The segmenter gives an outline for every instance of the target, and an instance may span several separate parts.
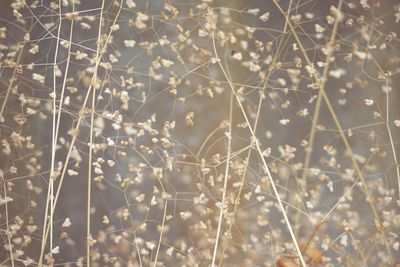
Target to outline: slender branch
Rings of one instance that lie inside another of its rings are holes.
[[[75,127],[71,132],[78,133],[84,114],[84,110],[87,104],[90,93],[94,86],[95,79],[95,75],[97,75],[97,71],[100,64],[101,59],[105,51],[106,45],[110,38],[113,31],[112,29],[116,22],[120,14],[123,2],[125,2],[121,0],[119,8],[110,30],[99,55],[96,60],[94,68],[95,70],[90,84],[80,111],[77,123]],[[72,152],[74,146],[78,135],[74,133],[73,135],[65,161],[63,165],[63,169],[61,175],[59,185],[58,185],[54,200],[53,213],[55,209],[57,204],[57,203],[61,190],[65,175]],[[49,226],[46,227],[46,233],[44,238],[44,242],[46,242],[48,236],[49,230]],[[39,267],[43,266],[42,265],[43,253],[41,253],[39,260]]]
[[[87,200],[87,226],[86,249],[86,262],[88,267],[90,267],[90,263],[91,239],[91,198],[92,166],[93,156],[93,139],[94,117],[95,109],[96,91],[97,75],[97,71],[95,71],[93,78],[94,89],[92,91],[92,96],[91,113],[90,124],[89,143],[89,147],[88,170],[88,177]],[[101,5],[101,9],[99,21],[98,36],[97,47],[96,60],[99,60],[101,46],[100,42],[101,38],[101,34],[103,15],[104,6],[105,0],[103,0]]]
[[[322,79],[317,79],[320,83],[318,88],[322,88],[318,93],[317,100],[313,116],[311,130],[306,150],[306,155],[304,163],[302,176],[301,180],[304,187],[302,191],[306,191],[307,183],[307,176],[312,154],[314,146],[315,136],[321,107],[322,99],[322,91],[324,90],[327,83],[328,79],[329,70],[331,62],[331,58],[338,28],[340,20],[338,16],[335,21],[329,41],[326,46],[327,52],[322,77]],[[340,0],[337,9],[340,14],[342,8],[343,0]],[[297,213],[296,218],[296,226],[299,225],[300,213]],[[297,232],[301,227],[296,227]]]
[[[154,262],[153,267],[156,267],[157,263],[158,256],[162,240],[164,228],[165,223],[166,215],[168,204],[168,200],[165,200],[164,211],[163,216],[162,223],[160,231],[160,235],[158,244],[156,253]]]
[[[221,203],[219,218],[216,237],[211,267],[214,267],[217,255],[219,240],[220,233],[225,206],[227,189],[227,184],[229,173],[229,169],[231,153],[232,132],[232,128],[233,106],[233,93],[231,92],[230,102],[229,119],[228,132],[226,133],[227,137],[227,157],[224,178],[224,182],[223,193]]]
[[[273,179],[268,166],[266,162],[260,147],[259,142],[252,128],[250,126],[249,129],[256,147],[261,159],[265,170],[269,179],[274,193],[277,199],[279,206],[284,218],[284,220],[288,229],[294,245],[295,249],[300,260],[302,266],[305,267],[307,266],[300,249],[297,240],[295,236],[290,222],[287,216],[286,211],[283,205],[275,184],[274,179]],[[215,43],[215,38],[213,32],[212,36],[214,52],[216,56],[218,63],[234,94],[236,98],[242,113],[246,121],[247,125],[250,125],[250,123],[241,101],[240,97],[237,94],[232,84],[219,59]]]
[[[364,193],[365,193],[367,201],[370,207],[377,225],[377,230],[381,233],[383,240],[385,244],[386,250],[393,263],[393,258],[390,245],[386,237],[385,229],[382,226],[382,222],[377,210],[375,203],[374,197],[370,192],[364,177],[361,171],[352,149],[349,142],[339,121],[335,111],[324,89],[325,88],[319,88],[321,92],[323,98],[328,108],[329,113],[330,113],[339,132],[342,140],[346,148],[350,155],[352,164],[357,174],[361,181]],[[302,53],[307,62],[307,64],[311,65],[311,62],[298,36],[298,35],[290,21],[289,20],[289,25],[297,42]],[[275,4],[283,15],[285,16],[285,13],[277,1],[273,0]],[[317,82],[319,78],[318,73],[314,73],[313,77]],[[339,19],[341,15],[338,12],[337,19]]]
[[[396,151],[394,143],[390,126],[390,120],[389,113],[390,115],[389,104],[390,104],[389,97],[389,90],[387,89],[386,93],[386,125],[388,133],[392,151],[393,157],[395,163],[397,179],[398,183],[398,187],[399,199],[400,197],[400,167],[398,162],[397,157]],[[387,87],[388,89],[388,77],[386,80],[386,89]]]
[[[234,208],[232,214],[232,218],[229,224],[227,232],[227,238],[229,238],[235,219],[240,199],[244,185],[245,178],[247,174],[249,164],[251,155],[253,151],[250,146],[246,157],[244,169],[242,175],[238,192],[236,198],[234,202]],[[264,91],[266,88],[270,77],[273,71],[274,70],[270,68],[266,77],[262,88],[260,91],[259,102],[257,108],[257,113],[253,128],[253,131],[256,132],[261,112],[262,103],[265,97],[264,95]],[[278,44],[275,55],[271,64],[271,66],[274,66],[280,55],[283,42],[285,34],[284,34],[283,34]],[[223,244],[222,255],[219,262],[218,266],[221,266],[224,259],[225,252],[227,243],[227,239],[224,239]],[[286,32],[288,23],[286,18],[284,27],[283,32],[284,33]],[[290,13],[291,6],[292,4],[292,0],[290,0],[288,9],[288,13]],[[248,127],[252,127],[249,124]],[[227,71],[229,70],[227,67]]]

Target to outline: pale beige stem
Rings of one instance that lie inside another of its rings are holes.
[[[226,133],[227,137],[227,155],[225,171],[224,178],[223,193],[221,203],[219,218],[216,237],[211,267],[214,267],[217,255],[220,234],[222,223],[223,215],[225,207],[226,198],[227,190],[227,184],[229,173],[229,169],[231,153],[232,130],[233,105],[233,93],[231,93],[230,105],[229,118],[228,132]]]
[[[355,159],[353,151],[345,134],[334,109],[331,104],[330,100],[325,91],[324,88],[320,88],[321,93],[324,100],[339,132],[342,140],[346,148],[349,153],[351,158],[352,164],[357,174],[361,181],[364,193],[365,193],[368,203],[372,211],[377,226],[377,230],[381,233],[383,240],[385,244],[386,250],[393,263],[393,258],[390,245],[388,242],[384,228],[382,226],[382,222],[375,205],[375,201],[373,196],[370,192],[363,175],[360,170],[359,166],[356,159]],[[311,65],[311,61],[308,56],[293,26],[289,20],[289,25],[297,42],[302,53],[307,62],[307,64]],[[283,15],[285,16],[285,13],[277,1],[273,0],[275,4]],[[319,78],[318,73],[314,73],[313,77],[317,82]],[[339,13],[337,18],[338,20],[340,15]]]
[[[274,179],[273,179],[260,147],[259,142],[252,128],[248,126],[248,130],[249,129],[263,164],[265,170],[270,181],[272,188],[285,221],[287,227],[291,237],[297,254],[300,260],[301,265],[305,267],[307,266],[298,244],[297,240],[295,236],[290,222],[287,216],[286,211],[284,207],[281,199],[277,190]],[[212,36],[214,52],[217,59],[217,63],[218,63],[229,85],[237,100],[239,106],[244,117],[246,121],[247,125],[251,125],[243,106],[240,98],[237,94],[235,89],[222,65],[218,56],[217,49],[216,49],[214,33],[213,32]]]

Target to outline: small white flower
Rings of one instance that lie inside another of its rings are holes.
[[[62,225],[62,227],[63,227],[67,228],[71,226],[71,223],[70,218],[66,218]]]
[[[321,33],[325,32],[326,29],[320,25],[319,24],[315,24],[315,30],[317,33]]]
[[[252,9],[248,10],[248,13],[254,15],[258,15],[258,14],[260,10],[259,8],[254,8],[256,9]]]
[[[145,198],[145,194],[141,194],[135,198],[137,200],[135,201],[142,202]]]
[[[374,104],[374,100],[370,99],[364,99],[365,105],[370,106],[372,106]]]
[[[180,217],[183,218],[181,219],[185,221],[189,219],[192,215],[192,213],[188,211],[184,212],[180,212]]]
[[[241,52],[237,52],[235,53],[234,53],[232,57],[236,60],[241,61],[243,57],[242,58],[242,53]]]
[[[32,77],[33,79],[34,80],[42,84],[46,83],[45,82],[45,76],[41,75],[37,73],[33,73]]]
[[[270,15],[270,12],[267,12],[265,13],[259,17],[260,20],[264,22],[265,22],[269,19]]]
[[[337,79],[339,79],[344,75],[346,74],[346,70],[342,68],[340,68],[333,70],[329,71],[329,75]]]
[[[169,247],[171,248],[167,249],[166,253],[168,256],[172,256],[174,248],[175,247]]]
[[[283,125],[287,125],[290,121],[290,119],[282,119],[278,122]]]
[[[71,169],[68,169],[67,171],[69,176],[74,176],[78,175],[78,172],[75,171]]]
[[[135,46],[136,42],[135,40],[124,40],[124,43],[125,47],[133,48]]]
[[[132,0],[127,0],[125,3],[129,9],[132,9],[136,7],[136,5],[134,1]]]
[[[331,193],[332,191],[333,193],[334,188],[333,190],[333,182],[331,181],[329,181],[327,185]]]
[[[400,246],[400,243],[399,242],[395,242],[395,244],[394,242],[392,246],[395,251],[398,251]]]
[[[60,250],[59,251],[59,246],[57,246],[53,248],[51,252],[53,253],[51,254],[59,254]]]
[[[163,59],[161,59],[161,62],[163,66],[167,68],[171,67],[174,63],[174,62],[169,60]]]
[[[214,64],[221,61],[220,58],[211,58],[211,63]]]

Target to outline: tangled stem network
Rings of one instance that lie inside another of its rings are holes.
[[[398,266],[400,259],[400,167],[399,162],[400,112],[398,107],[400,74],[399,40],[400,4],[395,0],[278,1],[208,0],[171,1],[107,0],[92,1],[72,0],[11,0],[1,2],[0,32],[0,266],[273,266],[284,267],[303,266]]]

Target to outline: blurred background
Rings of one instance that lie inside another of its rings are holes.
[[[3,146],[0,155],[1,196],[0,201],[0,266],[31,266],[40,265],[87,266],[87,239],[90,245],[90,263],[95,266],[231,266],[299,266],[297,244],[308,266],[394,266],[398,262],[400,215],[398,154],[400,118],[398,105],[400,4],[396,1],[138,1],[81,1],[77,0],[43,1],[8,0],[0,2],[0,109],[0,138]],[[295,242],[284,219],[280,200],[293,230]],[[55,199],[51,201],[51,175]],[[90,238],[86,228],[90,217]]]

